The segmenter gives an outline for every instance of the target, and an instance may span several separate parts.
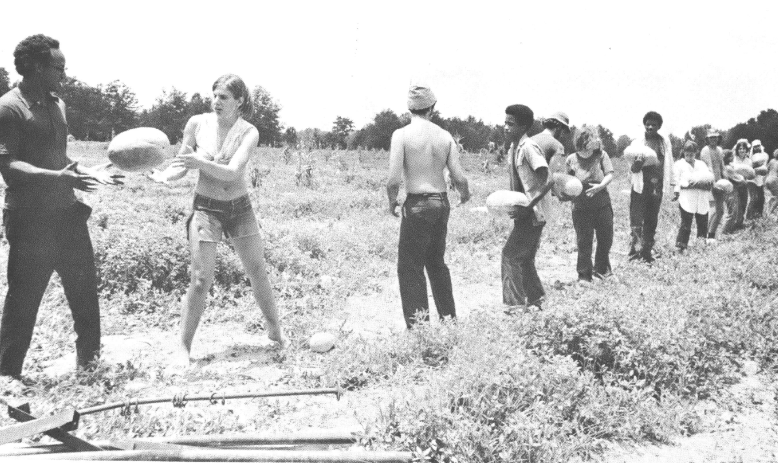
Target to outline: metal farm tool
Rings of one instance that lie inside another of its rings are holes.
[[[339,388],[321,389],[231,394],[220,393],[213,393],[209,395],[196,395],[189,397],[185,394],[179,394],[169,397],[147,398],[143,399],[135,398],[124,401],[90,407],[79,410],[68,409],[51,416],[40,418],[32,417],[28,403],[16,407],[8,405],[9,416],[22,423],[0,429],[0,445],[12,442],[38,434],[43,433],[61,442],[72,450],[80,452],[91,451],[102,451],[103,449],[68,433],[78,428],[80,416],[121,408],[124,413],[129,414],[140,405],[171,402],[174,407],[184,407],[187,401],[208,401],[213,404],[220,402],[224,404],[227,399],[239,399],[269,397],[281,397],[311,395],[335,395],[339,401],[342,393]],[[172,444],[160,444],[144,443],[139,446],[148,449],[153,446],[153,450],[174,450]]]

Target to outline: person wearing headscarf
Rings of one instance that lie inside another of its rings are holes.
[[[612,275],[609,254],[613,240],[613,211],[610,197],[607,187],[613,178],[614,168],[608,155],[602,148],[602,144],[596,129],[590,126],[584,126],[576,136],[574,144],[576,152],[567,156],[565,164],[567,173],[576,177],[583,184],[583,193],[573,200],[572,211],[573,224],[576,232],[578,253],[577,265],[578,281],[591,282],[593,277],[604,279]],[[595,233],[597,241],[597,247],[593,267],[592,262],[592,252]]]
[[[698,240],[706,240],[708,228],[708,218],[710,193],[713,183],[713,177],[705,162],[696,159],[697,144],[690,140],[684,144],[682,151],[683,156],[674,163],[673,170],[674,200],[678,200],[681,222],[676,240],[676,248],[682,253],[687,247],[691,232],[692,220],[696,220],[697,234]],[[702,181],[701,177],[710,177],[706,181]]]

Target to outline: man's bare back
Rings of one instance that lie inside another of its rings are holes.
[[[407,193],[430,193],[443,192],[447,190],[444,173],[451,152],[456,150],[453,139],[450,134],[435,124],[422,118],[413,118],[411,124],[397,131],[396,136],[404,153],[403,174]]]
[[[448,168],[455,185],[459,186],[466,182],[459,160],[455,143],[450,134],[435,124],[423,118],[413,117],[410,125],[396,131],[393,135],[390,159],[390,178],[395,177],[401,172],[404,179],[407,193],[436,193],[448,191],[444,175],[445,169]]]

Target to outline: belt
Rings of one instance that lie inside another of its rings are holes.
[[[194,203],[203,207],[233,213],[237,210],[244,209],[246,208],[247,204],[250,205],[250,199],[248,195],[244,195],[240,197],[229,200],[219,200],[207,197],[199,194],[195,194]]]
[[[447,192],[437,192],[435,193],[408,193],[407,196],[409,198],[434,198],[447,199]]]

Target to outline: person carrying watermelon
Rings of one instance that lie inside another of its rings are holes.
[[[199,174],[193,202],[193,211],[186,223],[192,258],[190,284],[184,300],[180,326],[180,340],[176,362],[188,366],[193,338],[205,307],[205,302],[214,278],[217,246],[224,236],[231,240],[249,278],[254,296],[267,321],[268,339],[283,348],[288,343],[281,328],[272,288],[267,275],[264,254],[264,244],[249,195],[246,179],[246,167],[251,156],[255,155],[259,137],[256,127],[244,119],[253,113],[253,104],[250,92],[241,78],[231,73],[218,78],[212,86],[213,95],[212,112],[192,116],[185,126],[180,151],[170,166],[164,171],[155,171],[149,176],[152,180],[164,183],[184,177],[189,170],[197,170]]]
[[[769,160],[769,155],[765,152],[761,140],[755,139],[751,145],[751,149],[750,156],[756,175],[752,182],[749,182],[749,187],[752,194],[752,200],[749,204],[746,214],[746,219],[756,219],[762,217],[764,210],[765,197],[764,186],[765,179],[767,172],[767,164]]]
[[[508,306],[506,313],[513,314],[522,308],[531,307],[541,308],[545,298],[545,292],[535,266],[535,259],[544,226],[550,210],[550,196],[546,196],[553,184],[546,159],[538,143],[526,136],[534,121],[534,113],[528,106],[516,104],[507,107],[505,111],[505,136],[510,145],[508,152],[510,163],[509,170],[511,190],[522,192],[531,200],[528,206],[519,208],[510,215],[514,222],[514,226],[502,251],[501,267],[503,296],[503,303]]]
[[[717,130],[709,129],[706,135],[706,146],[702,148],[699,159],[705,163],[714,176],[714,182],[717,182],[724,178],[723,169],[724,169],[723,150],[719,145],[721,142],[721,135]],[[716,243],[716,234],[724,214],[725,201],[728,208],[731,208],[731,203],[734,199],[734,196],[714,187],[711,196],[711,200],[709,206],[708,231],[706,243],[711,244]]]
[[[429,319],[428,295],[424,273],[425,269],[429,278],[434,302],[440,318],[457,318],[450,273],[444,259],[450,206],[444,173],[447,169],[460,197],[460,204],[467,202],[470,198],[468,183],[461,166],[456,142],[449,133],[430,121],[437,100],[431,89],[423,85],[411,85],[408,95],[408,107],[411,113],[411,123],[392,133],[387,188],[390,213],[397,218],[398,197],[401,181],[405,181],[406,197],[402,205],[397,268],[402,308],[407,328],[411,329],[417,321]]]
[[[74,319],[77,369],[89,368],[100,352],[100,319],[94,254],[87,223],[92,208],[77,199],[73,189],[91,193],[98,184],[120,185],[123,175],[110,173],[103,168],[85,168],[67,157],[68,128],[64,103],[56,94],[65,78],[65,58],[56,39],[40,34],[25,38],[16,47],[14,53],[16,70],[22,77],[22,82],[0,98],[0,171],[7,185],[3,215],[3,223],[9,246],[7,279],[8,285],[0,328],[0,376],[20,377],[25,356],[30,344],[40,303],[53,271],[58,273]]]
[[[692,220],[696,220],[697,234],[698,240],[706,241],[708,233],[708,214],[710,206],[710,192],[715,178],[708,168],[706,163],[696,158],[698,146],[695,142],[687,140],[682,149],[682,158],[674,162],[673,169],[674,201],[678,201],[680,213],[681,222],[676,239],[676,247],[680,254],[686,250],[691,232]]]
[[[644,134],[633,141],[625,150],[624,154],[634,158],[631,168],[630,218],[631,236],[629,255],[630,260],[640,260],[651,264],[655,258],[652,252],[655,242],[655,236],[664,188],[669,186],[671,178],[672,146],[668,138],[658,133],[663,124],[663,117],[655,111],[650,111],[643,116]]]
[[[732,150],[733,156],[731,164],[736,174],[739,181],[733,181],[738,207],[737,213],[735,220],[733,231],[743,229],[746,214],[749,203],[753,203],[756,195],[754,191],[756,186],[752,178],[748,178],[744,177],[744,173],[753,172],[752,162],[750,155],[750,144],[747,139],[743,138],[738,140]]]
[[[573,200],[572,211],[573,224],[576,232],[578,253],[577,268],[579,282],[591,282],[593,277],[605,280],[613,275],[609,257],[609,253],[613,242],[614,230],[612,203],[607,187],[613,178],[614,169],[608,154],[602,149],[600,137],[596,129],[590,126],[584,126],[577,134],[574,142],[576,151],[567,157],[565,165],[568,174],[573,175],[582,182],[584,192]],[[597,247],[593,267],[592,262],[592,252],[595,233],[597,240]]]

